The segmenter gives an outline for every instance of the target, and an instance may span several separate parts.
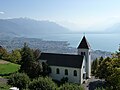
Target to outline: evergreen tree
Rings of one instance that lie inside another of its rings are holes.
[[[39,76],[41,74],[42,70],[42,66],[40,62],[35,60],[34,53],[33,55],[33,50],[30,49],[26,43],[25,43],[23,48],[22,49],[21,53],[22,55],[22,59],[20,63],[21,63],[20,72],[24,72],[28,74],[27,75],[31,78],[34,78]]]
[[[92,63],[91,68],[92,70],[91,71],[93,75],[95,75],[97,71],[99,64],[99,60],[96,58]]]
[[[113,62],[114,64],[113,60],[111,60],[108,56],[106,59],[102,61],[102,62],[98,68],[96,74],[96,76],[100,78],[100,79],[104,79],[107,80],[107,77],[113,73]]]
[[[109,87],[113,90],[120,90],[120,69],[114,69],[114,73],[108,77],[107,82],[108,80]]]

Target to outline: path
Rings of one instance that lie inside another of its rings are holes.
[[[91,79],[88,80],[87,83],[83,84],[83,85],[85,89],[86,90],[95,90],[95,88],[100,87],[102,87],[104,84],[104,80],[98,79],[97,79],[93,76],[92,75]]]

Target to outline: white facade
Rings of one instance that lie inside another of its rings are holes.
[[[89,49],[78,49],[78,55],[83,55],[81,54],[85,55],[85,68],[86,76],[87,78],[91,78],[91,50]]]
[[[57,62],[55,63],[50,65],[51,70],[50,77],[51,75],[52,79],[56,80],[61,81],[61,80],[63,77],[67,77],[68,78],[68,82],[70,82],[82,84],[85,79],[90,78],[91,78],[91,50],[89,46],[88,45],[85,47],[83,47],[85,43],[88,44],[85,42],[87,42],[84,36],[82,43],[81,47],[78,48],[78,54],[79,56],[82,55],[82,58],[84,56],[83,60],[82,65],[80,68],[79,65],[77,67],[79,68],[74,68],[74,66],[71,67],[71,66],[68,67],[63,64],[63,66],[59,66],[62,64],[59,65]],[[46,62],[50,57],[46,58],[41,58],[43,59],[39,61],[41,62]],[[54,56],[54,57],[53,59],[53,55],[51,59],[55,61],[52,62],[56,61],[56,56],[55,57],[56,53]],[[65,71],[66,69],[68,72],[68,73],[66,76]],[[74,72],[75,70],[77,73],[77,74],[75,77]],[[70,58],[66,59],[68,60],[68,65],[69,63]],[[64,64],[65,59],[64,61],[65,58],[62,58]],[[59,73],[57,73],[57,69],[59,69]],[[72,61],[74,62],[74,57]],[[77,60],[79,61],[79,57]]]
[[[54,79],[60,81],[62,81],[60,80],[64,77],[67,77],[68,78],[68,82],[80,83],[81,81],[80,82],[81,73],[81,69],[79,68],[71,68],[67,67],[53,66],[49,66],[51,67],[51,71],[50,76]],[[77,74],[77,76],[74,76],[74,70],[76,70]],[[65,70],[68,70],[68,75],[65,75]],[[57,69],[59,69],[59,74],[57,74]]]
[[[84,57],[83,62],[81,68],[68,67],[58,66],[50,66],[51,70],[51,73],[49,74],[51,78],[52,76],[52,79],[56,80],[61,81],[61,80],[63,77],[67,77],[68,78],[68,82],[79,83],[77,84],[82,84],[85,78],[83,76],[84,73],[86,73],[85,66],[85,59]],[[65,70],[68,70],[68,75],[65,75]],[[77,73],[77,76],[74,76],[74,71],[78,72]],[[42,60],[39,62],[43,63],[41,62],[45,62],[48,60]],[[57,74],[57,69],[59,69],[59,74]]]

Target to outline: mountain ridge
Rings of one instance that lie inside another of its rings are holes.
[[[55,33],[66,33],[70,32],[69,29],[65,28],[66,27],[61,26],[58,24],[54,22],[46,21],[41,21],[25,18],[15,18],[13,19],[0,19],[0,33],[9,33],[7,34],[12,33],[18,35],[29,35],[27,36],[32,35],[46,34]]]

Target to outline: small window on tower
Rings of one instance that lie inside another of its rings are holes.
[[[85,53],[86,52],[81,52],[81,56],[82,54],[84,57]]]
[[[85,55],[85,52],[82,53]]]
[[[82,51],[81,54],[82,55],[84,55]]]

